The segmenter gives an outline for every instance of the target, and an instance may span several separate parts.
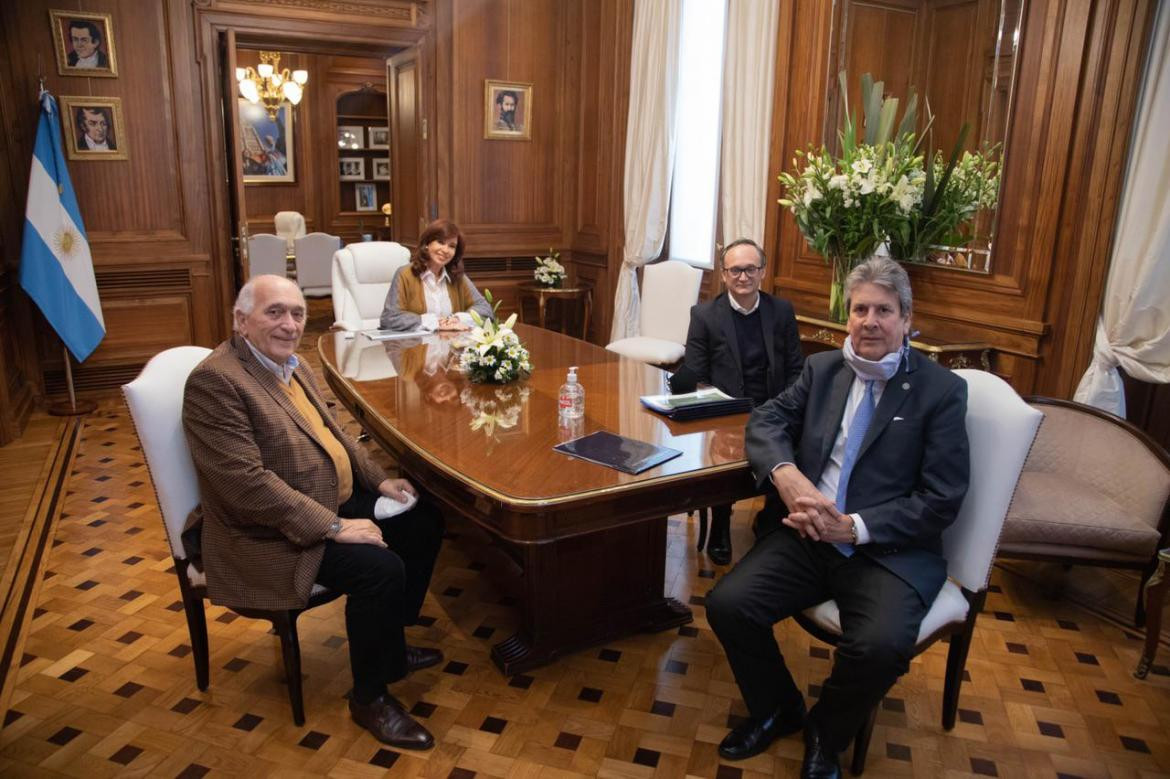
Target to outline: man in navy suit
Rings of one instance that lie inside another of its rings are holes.
[[[742,759],[763,751],[776,737],[805,728],[805,752],[802,777],[838,777],[838,756],[891,685],[908,669],[921,622],[946,578],[946,563],[941,554],[941,534],[958,513],[969,479],[965,381],[908,348],[912,302],[908,276],[897,262],[876,258],[859,265],[847,278],[848,336],[842,350],[810,356],[797,383],[753,412],[746,431],[746,453],[762,489],[771,483],[788,511],[781,528],[763,537],[707,597],[707,617],[724,649],[751,716],[724,739],[718,750],[727,759]],[[831,598],[839,605],[843,635],[817,704],[809,712],[773,637],[773,623]]]
[[[755,407],[778,394],[797,380],[803,367],[803,357],[793,308],[789,302],[760,291],[765,265],[765,253],[753,240],[743,238],[732,242],[724,249],[721,259],[723,279],[727,292],[692,308],[683,364],[695,380],[709,384],[734,397],[749,397]],[[730,535],[731,503],[712,507],[711,534],[707,549],[710,560],[721,565],[729,564],[732,553]]]

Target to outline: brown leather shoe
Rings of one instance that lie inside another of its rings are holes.
[[[421,750],[430,749],[434,744],[434,739],[428,731],[408,714],[397,700],[388,694],[384,694],[371,703],[366,705],[360,704],[351,698],[349,702],[349,708],[353,721],[369,731],[380,741],[391,746],[403,749]]]
[[[407,671],[409,673],[437,665],[445,658],[442,651],[436,648],[419,647],[406,645],[405,650],[405,656]]]

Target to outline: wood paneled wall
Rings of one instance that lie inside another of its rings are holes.
[[[39,73],[53,94],[120,97],[126,125],[121,136],[129,159],[112,161],[80,160],[68,162],[94,258],[108,336],[86,363],[74,371],[78,389],[117,386],[159,348],[172,345],[211,342],[219,332],[204,302],[214,297],[204,124],[197,111],[201,88],[195,69],[189,5],[181,2],[111,2],[89,9],[112,12],[119,67],[118,78],[92,78],[57,75],[48,10],[61,4],[38,1],[4,4],[0,11],[6,52],[4,108],[8,131],[7,164],[12,180],[13,207],[4,209],[5,236],[22,220],[28,169],[38,116],[35,97]],[[21,323],[22,315],[4,310],[3,329],[36,346],[37,377],[6,372],[5,380],[23,379],[37,392],[59,393],[64,388],[61,344],[37,310]],[[4,240],[4,267],[15,268],[20,242]]]
[[[1148,0],[1030,0],[1019,47],[1019,74],[1008,141],[996,247],[989,276],[918,266],[910,268],[915,294],[915,324],[926,336],[957,341],[989,341],[997,350],[995,369],[1022,392],[1070,397],[1091,355],[1093,330],[1105,279],[1124,166],[1154,4]],[[815,0],[800,0],[782,5],[771,149],[772,170],[790,166],[792,150],[822,140],[832,5]],[[773,290],[792,299],[800,313],[820,315],[827,310],[829,271],[803,241],[790,214],[775,204],[780,189],[774,179],[770,186],[766,249],[776,258]]]
[[[531,277],[534,255],[558,248],[574,273],[597,283],[594,340],[605,341],[616,270],[621,262],[621,189],[633,0],[322,0],[310,4],[295,0],[76,0],[75,6],[112,13],[120,72],[117,79],[57,77],[48,14],[59,2],[0,3],[0,114],[8,131],[0,138],[0,188],[13,204],[23,204],[35,127],[37,74],[43,72],[53,94],[121,97],[130,159],[118,162],[69,162],[91,243],[108,334],[100,348],[73,373],[82,392],[111,393],[159,349],[188,342],[214,346],[231,329],[227,309],[236,290],[222,103],[221,39],[231,30],[243,50],[280,49],[286,66],[303,65],[312,71],[306,101],[297,110],[297,184],[247,188],[252,230],[269,230],[274,211],[289,208],[305,213],[311,227],[337,233],[356,232],[357,220],[343,214],[331,186],[335,154],[311,154],[306,144],[334,149],[332,107],[316,99],[369,82],[384,90],[383,57],[416,44],[423,52],[422,218],[444,215],[460,223],[469,238],[468,268],[481,287],[490,287],[513,308],[515,284]],[[64,391],[60,343],[16,285],[23,209],[17,206],[0,214],[0,441],[18,434],[32,402]],[[511,142],[482,138],[485,78],[533,82],[532,140]]]

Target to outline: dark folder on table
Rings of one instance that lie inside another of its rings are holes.
[[[639,473],[682,454],[680,450],[654,445],[604,431],[599,431],[558,445],[554,449],[571,456],[632,474]]]

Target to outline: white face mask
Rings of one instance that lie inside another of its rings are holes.
[[[858,377],[865,381],[872,380],[888,381],[896,374],[904,356],[908,364],[907,347],[908,338],[904,340],[902,345],[897,351],[886,354],[880,361],[872,361],[857,355],[852,345],[851,338],[846,336],[842,349],[845,361],[852,369]]]

